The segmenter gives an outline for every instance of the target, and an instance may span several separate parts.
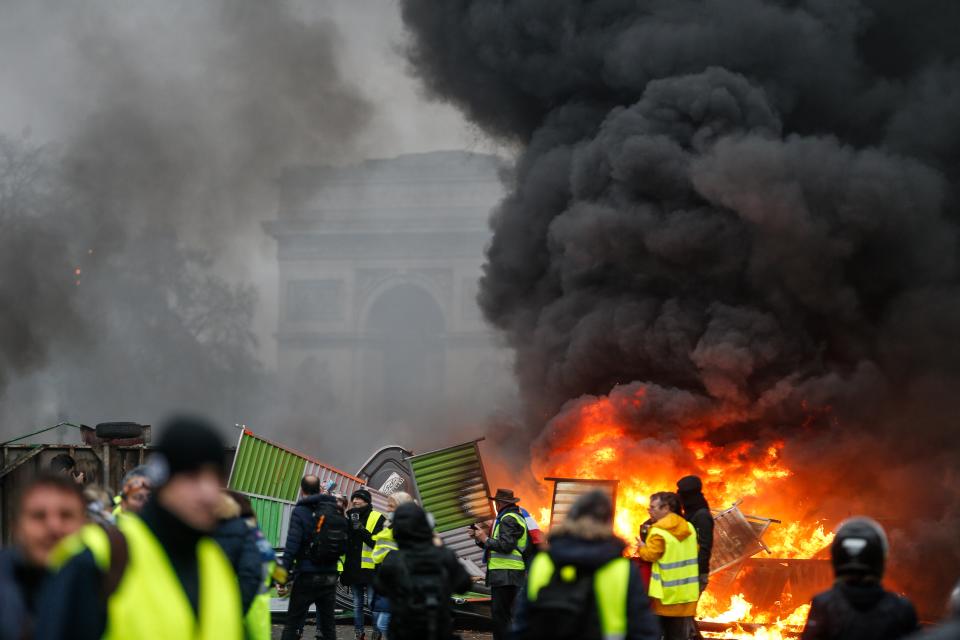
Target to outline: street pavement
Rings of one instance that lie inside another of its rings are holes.
[[[348,624],[341,624],[337,626],[337,640],[354,640],[354,633],[352,625]],[[483,633],[468,631],[460,631],[463,640],[491,640],[493,636],[489,633]],[[311,624],[304,629],[303,640],[313,640],[315,637],[315,629]],[[282,626],[274,624],[272,636],[273,640],[279,640],[282,630]],[[367,626],[367,638],[370,639],[370,628]]]

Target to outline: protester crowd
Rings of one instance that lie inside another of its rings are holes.
[[[370,640],[449,640],[456,637],[451,599],[478,583],[435,532],[432,518],[408,493],[392,493],[382,514],[365,488],[340,496],[335,485],[308,474],[301,481],[301,497],[292,511],[282,555],[278,557],[257,526],[256,514],[247,496],[224,488],[224,447],[215,427],[202,419],[183,417],[170,420],[147,464],[127,472],[117,497],[90,483],[69,456],[56,456],[46,472],[25,485],[13,510],[12,545],[0,551],[0,640],[182,640],[266,640],[271,637],[270,595],[290,596],[282,640],[301,639],[310,606],[316,607],[316,638],[334,640],[337,584],[349,588],[353,602],[355,638],[367,640],[366,608],[373,612]],[[657,492],[649,498],[649,520],[641,527],[634,551],[613,532],[614,506],[605,492],[593,491],[580,496],[546,539],[511,489],[498,489],[494,496],[496,520],[471,526],[470,535],[483,550],[494,639],[688,640],[701,637],[694,618],[701,595],[708,589],[714,520],[698,477],[680,478],[676,491]],[[921,633],[912,603],[881,586],[889,549],[883,527],[868,518],[854,518],[840,525],[830,551],[837,582],[813,599],[803,640],[896,640],[902,638],[960,638],[960,584],[951,596],[948,619],[936,628]]]

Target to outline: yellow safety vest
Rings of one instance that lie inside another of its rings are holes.
[[[523,533],[521,537],[517,542],[517,548],[507,554],[491,551],[489,556],[488,565],[488,570],[517,570],[522,571],[526,569],[523,557],[522,550],[526,550],[528,539],[528,534],[526,521],[519,513],[511,512],[504,515],[503,518],[514,518],[523,528]],[[493,538],[498,538],[502,518],[498,518],[493,533]]]
[[[270,640],[272,636],[270,604],[271,596],[270,590],[272,583],[272,576],[275,563],[270,561],[268,568],[265,581],[259,593],[252,601],[244,619],[247,640]]]
[[[120,581],[107,603],[107,625],[103,640],[239,640],[243,638],[241,602],[236,577],[225,555],[214,540],[204,537],[196,544],[199,575],[199,621],[195,614],[161,544],[139,517],[130,514],[120,519],[117,526],[127,540],[128,562]],[[88,525],[62,543],[52,555],[53,567],[57,568],[85,549],[90,550],[99,569],[106,572],[110,566],[110,544],[106,532],[98,525]]]
[[[398,550],[398,546],[394,538],[392,527],[385,527],[379,533],[374,536],[376,542],[372,554],[375,565],[381,565],[389,553],[392,551]]]
[[[375,569],[375,564],[373,554],[373,548],[368,545],[364,542],[362,547],[361,564],[361,569]],[[384,517],[382,513],[372,510],[367,519],[365,526],[366,530],[372,534],[379,520]]]
[[[693,526],[687,521],[686,525],[690,534],[681,541],[665,530],[655,526],[651,527],[648,536],[659,535],[665,540],[665,550],[663,556],[652,565],[651,578],[648,593],[650,597],[657,598],[663,605],[670,605],[696,602],[699,597],[699,571],[697,538]]]
[[[627,558],[615,558],[604,565],[594,573],[594,590],[602,637],[606,640],[621,640],[626,637],[628,614],[628,598],[630,562]],[[527,583],[527,600],[534,603],[538,598],[540,590],[549,584],[555,572],[555,565],[548,552],[540,552],[534,559],[531,565]],[[569,565],[560,567],[560,579],[566,582],[574,582],[577,578],[576,566]]]

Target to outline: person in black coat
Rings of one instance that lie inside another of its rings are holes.
[[[377,592],[385,595],[390,599],[391,613],[388,637],[392,640],[448,640],[453,638],[453,619],[451,609],[451,595],[467,591],[471,585],[471,578],[451,550],[435,545],[433,530],[423,509],[413,502],[398,505],[393,517],[393,534],[399,548],[387,556],[376,575],[374,585]],[[429,613],[419,606],[418,593],[411,576],[430,570],[426,581],[439,586],[435,608],[428,609]]]
[[[324,638],[335,638],[335,625],[336,587],[338,576],[337,560],[333,559],[320,565],[305,555],[309,546],[320,515],[340,515],[334,496],[320,492],[320,482],[318,476],[308,475],[301,480],[301,498],[292,511],[282,560],[293,586],[282,639],[289,640],[300,638],[310,604],[315,604],[317,612],[317,628]]]
[[[906,598],[884,590],[881,584],[888,548],[886,534],[878,523],[868,518],[858,517],[842,523],[831,545],[831,559],[836,577],[833,588],[814,597],[801,640],[899,640],[918,630],[918,620],[913,606]]]
[[[578,575],[592,574],[612,561],[622,558],[626,544],[613,533],[614,508],[609,496],[600,491],[593,491],[579,497],[563,522],[553,527],[549,536],[549,549],[543,553],[549,555],[555,568],[571,566],[576,567]],[[657,617],[653,614],[641,575],[635,564],[630,562],[625,615],[627,626],[624,640],[659,640],[660,628]],[[531,620],[531,605],[529,593],[524,592],[519,599],[515,621],[514,632],[516,640],[556,636],[555,625]],[[583,610],[578,617],[599,625],[599,613]],[[601,637],[600,629],[586,629],[592,637]],[[595,597],[588,599],[594,607]]]
[[[714,532],[714,520],[708,503],[702,491],[702,482],[699,477],[690,475],[680,479],[677,483],[678,493],[681,504],[683,517],[694,526],[696,532],[698,545],[698,559],[700,586],[701,593],[706,589],[708,584]]]
[[[366,489],[357,489],[351,496],[351,507],[345,514],[351,525],[350,536],[341,581],[345,586],[349,586],[353,595],[355,636],[358,640],[364,638],[364,607],[371,604],[373,594],[371,587],[374,577],[373,567],[363,568],[363,556],[371,557],[368,564],[372,564],[372,551],[376,543],[375,536],[382,531],[386,520],[383,514],[372,510],[372,495]],[[372,528],[366,527],[369,521],[373,522]]]
[[[223,492],[217,514],[219,523],[212,536],[222,549],[227,557],[237,576],[241,597],[242,610],[246,612],[258,593],[263,579],[263,571],[260,553],[255,533],[242,517],[240,504],[228,493]]]

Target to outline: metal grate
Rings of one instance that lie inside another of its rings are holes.
[[[768,550],[761,538],[767,527],[776,520],[751,516],[745,516],[736,504],[714,515],[714,535],[710,566],[710,573],[713,574],[735,565],[761,551]]]

